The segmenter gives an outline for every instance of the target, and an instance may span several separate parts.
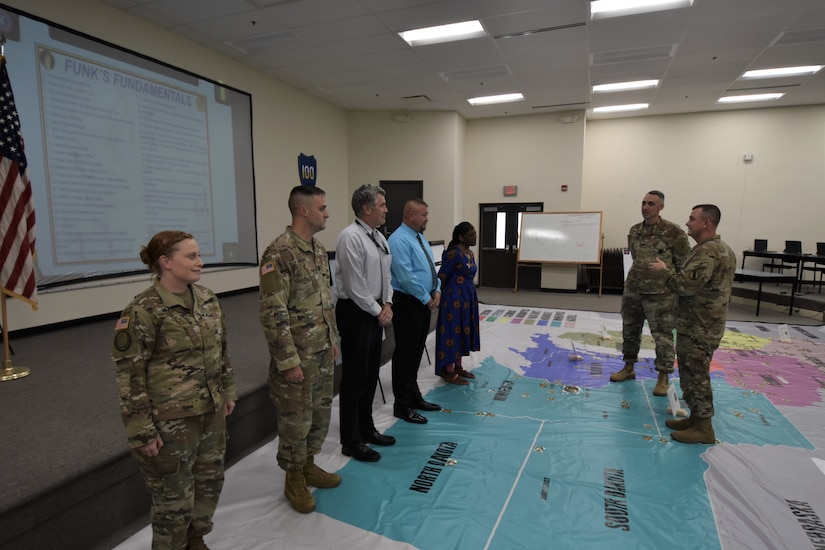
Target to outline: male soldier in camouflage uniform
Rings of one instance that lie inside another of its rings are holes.
[[[227,351],[224,317],[217,297],[208,289],[196,284],[203,266],[197,244],[190,234],[178,231],[166,231],[156,234],[141,252],[141,259],[158,275],[152,286],[137,296],[125,309],[116,323],[112,355],[117,367],[116,379],[128,443],[139,466],[152,500],[152,548],[158,550],[206,550],[203,537],[212,530],[212,519],[224,481],[224,457],[226,445],[226,417],[234,408],[237,395],[233,372]]]
[[[340,476],[325,472],[314,463],[314,457],[320,450],[329,428],[334,378],[334,360],[338,353],[337,342],[338,336],[331,292],[329,264],[326,249],[312,236],[325,228],[328,215],[324,191],[317,187],[297,186],[291,190],[288,204],[292,217],[292,224],[286,228],[286,232],[273,241],[263,253],[260,264],[260,319],[269,347],[271,357],[268,381],[270,395],[278,411],[279,448],[276,461],[286,473],[285,494],[294,509],[302,513],[313,512],[316,502],[306,485],[324,488],[336,487],[340,482]]]
[[[716,441],[711,419],[714,414],[712,390],[709,372],[712,358],[724,334],[728,308],[736,267],[735,254],[715,232],[722,215],[716,205],[702,204],[693,208],[687,223],[688,233],[697,243],[684,261],[681,271],[675,272],[658,258],[650,264],[651,269],[659,270],[665,274],[667,287],[678,295],[677,319],[677,351],[681,386],[684,398],[690,409],[690,417],[685,419],[668,419],[666,425],[675,430],[671,435],[674,440],[686,443],[699,443],[712,444]]]
[[[666,289],[663,275],[649,269],[648,264],[658,257],[678,271],[690,248],[686,235],[679,226],[660,217],[660,212],[664,206],[664,193],[655,190],[647,193],[643,199],[641,209],[643,221],[631,227],[628,236],[628,244],[633,261],[625,282],[621,308],[623,323],[623,352],[624,368],[610,376],[611,382],[619,382],[629,379],[635,379],[634,363],[638,360],[644,322],[646,318],[654,341],[656,354],[655,365],[658,376],[653,392],[654,396],[666,396],[668,386],[668,375],[673,372],[675,358],[673,336],[675,324],[674,312],[676,304],[676,296]]]

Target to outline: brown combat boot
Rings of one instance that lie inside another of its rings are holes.
[[[202,537],[196,537],[189,539],[185,550],[209,550]]]
[[[668,427],[676,431],[688,430],[686,429],[693,427],[694,421],[693,417],[687,417],[689,418],[675,419],[667,419],[665,423],[667,427]]]
[[[656,384],[653,391],[653,396],[666,396],[669,384],[668,373],[664,372],[659,372]]]
[[[716,440],[714,431],[712,427],[711,418],[695,418],[693,426],[685,430],[672,432],[671,437],[675,440],[683,443],[692,444],[698,443],[709,444],[715,444]]]
[[[326,472],[314,463],[314,456],[309,456],[303,468],[303,472],[306,484],[320,488],[332,488],[340,485],[341,479],[340,475],[333,473]]]
[[[610,382],[621,382],[630,379],[635,379],[636,377],[633,363],[626,362],[624,367],[619,371],[610,375]]]
[[[315,510],[316,505],[313,497],[307,487],[305,478],[302,470],[286,471],[286,478],[284,492],[285,495],[294,509],[301,513],[309,513]]]

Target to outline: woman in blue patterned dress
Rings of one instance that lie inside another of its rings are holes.
[[[477,268],[471,246],[475,246],[477,241],[477,232],[469,222],[462,222],[454,228],[452,239],[442,256],[442,261],[438,275],[441,281],[442,291],[436,330],[436,360],[435,373],[450,383],[461,385],[468,385],[467,379],[476,378],[472,373],[463,369],[461,362],[463,356],[469,356],[470,352],[480,350],[478,307],[478,300],[474,280]]]

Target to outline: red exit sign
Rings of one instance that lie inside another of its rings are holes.
[[[517,186],[511,185],[513,186],[504,186],[503,189],[503,195],[506,196],[516,196],[517,194]]]

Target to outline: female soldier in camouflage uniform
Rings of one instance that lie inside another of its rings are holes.
[[[140,258],[157,275],[152,286],[137,296],[126,308],[116,323],[113,348],[121,410],[128,441],[152,497],[153,549],[205,549],[203,537],[212,530],[212,518],[223,485],[226,438],[226,417],[234,409],[237,393],[232,369],[227,351],[224,318],[218,299],[210,290],[197,284],[203,264],[197,243],[190,234],[178,231],[165,231],[155,235],[141,251]]]

